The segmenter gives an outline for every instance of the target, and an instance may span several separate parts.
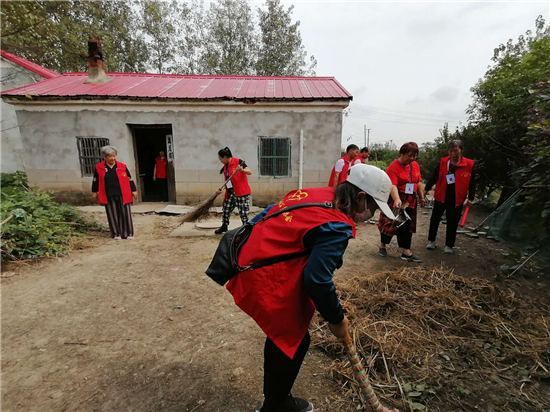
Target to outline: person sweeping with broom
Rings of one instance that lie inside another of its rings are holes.
[[[248,221],[248,216],[250,208],[250,198],[251,190],[249,185],[247,176],[252,175],[252,170],[248,167],[244,161],[233,157],[230,149],[226,147],[218,151],[219,161],[224,164],[220,172],[224,177],[224,181],[228,180],[227,184],[216,192],[217,195],[221,194],[225,186],[226,191],[223,206],[223,211],[222,226],[215,231],[215,234],[221,234],[227,232],[230,221],[231,214],[236,207],[238,208],[240,217],[244,226]]]
[[[394,216],[387,203],[392,185],[388,176],[381,170],[373,166],[359,164],[350,169],[347,180],[335,188],[327,187],[295,190],[289,193],[278,203],[268,207],[250,221],[252,228],[249,236],[238,252],[238,273],[231,278],[226,285],[237,305],[254,319],[267,336],[264,351],[264,403],[259,412],[310,412],[315,409],[309,401],[291,395],[292,389],[310,344],[309,325],[316,308],[327,322],[331,332],[344,342],[371,408],[378,412],[390,412],[387,408],[380,405],[360,364],[348,332],[348,322],[338,298],[333,280],[334,271],[342,266],[344,254],[349,240],[355,236],[354,218],[371,215],[380,207],[388,217]],[[206,273],[211,277],[217,255]],[[223,250],[223,238],[216,253]]]

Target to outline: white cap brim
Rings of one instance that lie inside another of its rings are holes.
[[[381,200],[374,199],[380,208],[383,213],[389,218],[393,220],[397,219],[396,218],[393,212],[390,208],[387,202],[379,201]]]

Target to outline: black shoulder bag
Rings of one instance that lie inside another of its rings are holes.
[[[238,228],[229,231],[225,233],[221,240],[210,264],[205,273],[213,280],[222,286],[226,284],[229,280],[242,271],[255,269],[285,261],[309,254],[310,250],[281,255],[251,263],[245,267],[238,265],[238,256],[242,248],[247,241],[254,227],[260,223],[290,211],[306,207],[314,207],[333,208],[332,202],[325,202],[323,203],[303,203],[288,207],[266,216],[260,220],[254,223],[248,223]]]

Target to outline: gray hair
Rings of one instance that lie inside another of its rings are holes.
[[[450,150],[455,147],[457,147],[462,150],[464,150],[464,143],[460,140],[453,140],[448,143],[448,150]]]
[[[117,149],[113,146],[105,146],[100,149],[100,150],[102,157],[105,157],[112,154],[116,155],[118,154]]]

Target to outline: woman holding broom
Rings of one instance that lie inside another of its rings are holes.
[[[264,352],[264,402],[260,412],[309,412],[314,410],[312,404],[291,394],[292,388],[310,344],[309,325],[316,308],[327,322],[332,333],[341,340],[349,339],[348,322],[341,307],[332,278],[334,271],[342,266],[344,253],[350,240],[355,234],[354,218],[360,215],[363,220],[368,219],[380,207],[388,217],[394,216],[387,203],[392,185],[387,175],[381,170],[373,166],[361,164],[351,167],[347,180],[335,188],[327,187],[296,190],[289,193],[278,203],[270,206],[253,218],[252,222],[257,222],[238,256],[239,265],[245,267],[255,262],[295,253],[299,256],[251,270],[242,271],[230,280],[227,286],[237,305],[254,319],[267,336]],[[265,217],[287,208],[291,210],[268,220],[260,221]],[[290,207],[300,204],[316,203],[316,205],[293,209]],[[378,402],[374,394],[369,397],[369,403]],[[375,411],[388,411],[381,406]],[[365,374],[364,382],[369,383]]]
[[[215,231],[215,234],[221,234],[227,232],[231,214],[236,207],[238,208],[240,217],[244,226],[248,221],[248,216],[250,208],[250,198],[251,190],[249,185],[247,176],[252,175],[252,170],[248,167],[244,161],[233,157],[230,149],[227,146],[218,152],[219,161],[224,164],[220,172],[224,176],[223,181],[231,178],[225,187],[226,191],[223,206],[223,215],[222,226]],[[218,195],[222,193],[221,189],[217,191]]]

